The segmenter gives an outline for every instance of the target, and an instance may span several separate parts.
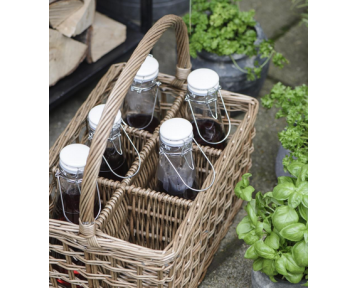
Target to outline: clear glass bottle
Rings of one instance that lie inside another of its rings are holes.
[[[186,102],[187,116],[189,120],[193,125],[194,137],[199,144],[212,147],[218,149],[224,149],[227,144],[226,139],[230,132],[231,126],[230,120],[220,92],[219,77],[217,73],[210,69],[203,68],[191,72],[188,77],[188,91],[186,97]],[[229,122],[229,132],[225,135],[223,122],[218,103],[218,94],[219,94],[223,103],[227,118]]]
[[[188,187],[197,189],[195,164],[193,160],[192,151],[192,147],[193,131],[192,126],[189,121],[181,118],[174,118],[164,122],[161,126],[160,131],[159,146],[160,144],[159,163],[157,170],[157,190],[161,192],[165,192],[173,196],[186,199],[194,200],[198,193]]]
[[[58,193],[56,194],[55,203],[51,218],[76,224],[79,224],[79,206],[81,190],[81,186],[84,170],[89,152],[89,147],[82,144],[72,144],[63,148],[60,153],[59,169],[56,174],[58,185]],[[101,211],[101,207],[99,191],[97,191],[95,199],[94,213],[96,219]],[[69,272],[58,265],[52,265],[53,269],[66,274]],[[71,284],[61,279],[57,279],[57,282],[63,287],[71,287]],[[57,259],[65,259],[64,255],[52,251],[53,257]],[[54,245],[63,245],[59,240],[50,237],[50,243]],[[72,262],[77,265],[83,266],[84,264],[76,258],[72,256]],[[74,270],[75,276],[83,280],[85,279],[83,277],[78,271]],[[80,251],[72,247],[71,250]],[[77,285],[76,287],[81,287]]]
[[[146,59],[139,69],[129,90],[124,100],[122,109],[123,119],[125,123],[132,127],[145,130],[151,133],[153,133],[156,127],[159,126],[161,120],[161,116],[159,100],[159,85],[161,84],[157,79],[159,71],[159,63],[152,55],[148,55]]]
[[[79,224],[79,206],[83,174],[89,152],[89,147],[82,144],[72,144],[63,148],[60,153],[59,170],[56,174],[59,190],[56,196],[55,203],[53,211],[52,218],[76,224]],[[99,192],[96,195],[96,199],[94,207],[94,215],[98,215],[100,211],[100,207]]]
[[[116,181],[120,181],[122,179],[116,175],[124,177],[127,173],[129,169],[126,160],[125,154],[121,147],[121,126],[120,124],[122,120],[120,110],[117,115],[111,132],[107,142],[107,146],[105,151],[103,157],[100,169],[99,176]],[[99,123],[105,104],[101,104],[91,109],[88,116],[88,124],[90,132],[89,137],[89,144],[90,144],[96,129]]]

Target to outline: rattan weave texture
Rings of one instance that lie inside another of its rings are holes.
[[[113,65],[91,93],[67,127],[50,150],[50,213],[53,208],[54,195],[58,193],[53,175],[58,166],[58,156],[61,149],[71,143],[85,143],[88,132],[86,118],[91,108],[101,103],[107,103],[93,140],[83,180],[80,207],[82,223],[95,223],[77,225],[52,219],[49,220],[50,237],[59,240],[63,245],[50,245],[50,286],[58,287],[56,277],[67,281],[74,288],[78,285],[85,287],[197,287],[204,275],[220,243],[242,203],[233,193],[234,184],[251,168],[252,139],[255,135],[254,125],[258,109],[257,99],[225,91],[221,91],[228,111],[242,111],[241,120],[231,119],[233,127],[227,146],[223,151],[208,147],[201,147],[213,163],[217,173],[215,184],[208,191],[199,193],[195,201],[183,200],[153,190],[155,186],[153,181],[158,163],[158,127],[153,134],[130,127],[125,128],[129,136],[140,152],[142,163],[140,171],[135,177],[118,182],[97,177],[102,154],[116,114],[137,71],[154,44],[168,27],[174,26],[176,30],[178,53],[178,67],[176,75],[181,79],[159,73],[159,80],[163,83],[161,87],[161,108],[166,116],[162,121],[175,117],[185,117],[184,100],[186,89],[185,79],[190,69],[189,49],[186,28],[180,17],[169,15],[159,20],[147,33],[127,63]],[[198,152],[198,148],[194,146],[194,157],[198,172],[199,184],[204,187],[210,183],[213,175],[203,156]],[[127,176],[134,174],[138,167],[138,160],[126,137],[121,137],[122,146],[128,156],[127,160],[130,167]],[[104,208],[98,219],[94,222],[93,207],[96,182],[99,183]],[[74,256],[86,265],[80,266],[72,262]],[[66,255],[65,259],[53,257],[54,253]],[[53,267],[62,267],[68,271],[64,273]],[[228,122],[224,120],[226,130]],[[80,276],[74,274],[76,270]]]

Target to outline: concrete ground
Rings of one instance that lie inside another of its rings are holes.
[[[300,11],[292,8],[291,0],[244,0],[239,4],[242,10],[256,9],[256,20],[260,23],[268,37],[275,40],[275,48],[291,62],[282,69],[278,69],[271,64],[265,84],[258,98],[264,97],[279,80],[284,84],[294,86],[308,83],[308,33],[307,28],[304,24],[300,24]],[[232,287],[245,288],[251,286],[251,279],[252,261],[243,258],[248,246],[241,240],[237,238],[235,228],[240,221],[247,213],[242,209],[236,217],[226,236],[222,241],[212,263],[200,288],[219,288]],[[259,191],[267,192],[272,190],[276,183],[276,179],[274,170],[275,160],[279,145],[277,133],[285,127],[285,120],[275,118],[276,109],[267,110],[260,107],[256,123],[257,134],[254,140],[255,151],[252,155],[253,165],[250,172],[253,176],[250,183]],[[50,136],[49,143],[50,147],[74,115],[77,110],[98,82],[94,81],[92,85],[81,91],[73,97],[50,112]],[[175,75],[176,54],[175,49],[175,38],[173,30],[169,30],[161,38],[153,50],[154,57],[159,60],[161,72]]]

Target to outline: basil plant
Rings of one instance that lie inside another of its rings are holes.
[[[249,202],[245,208],[247,214],[238,225],[236,229],[239,239],[243,239],[250,246],[245,253],[245,258],[254,259],[253,268],[256,271],[261,271],[270,277],[273,282],[277,282],[274,276],[283,278],[292,283],[298,283],[303,279],[308,279],[308,165],[294,160],[287,168],[293,177],[279,177],[277,186],[270,192],[263,194],[260,192],[256,193],[255,199],[252,199],[252,194],[255,189],[249,185],[249,178],[251,174],[244,174],[242,178],[235,187],[235,194],[240,198]],[[308,287],[308,281],[303,285]]]

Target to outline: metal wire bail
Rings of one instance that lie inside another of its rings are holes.
[[[203,189],[195,189],[186,184],[173,164],[170,160],[166,153],[164,151],[162,147],[160,147],[160,149],[159,154],[163,154],[166,158],[178,176],[184,185],[188,188],[194,191],[198,192],[202,192],[207,190],[212,187],[212,186],[214,183],[216,175],[216,173],[212,163],[211,162],[207,157],[203,151],[200,147],[200,146],[194,138],[192,138],[198,147],[205,158],[208,162],[212,169],[213,173],[213,179],[210,185],[207,187]],[[189,164],[188,164],[190,169],[193,170],[194,170],[194,164],[192,156],[192,148],[190,148],[192,164],[193,164],[193,169],[191,168]],[[183,149],[181,154],[182,156],[183,154]],[[186,143],[184,141],[184,147]],[[185,159],[186,161],[188,160],[186,159]]]
[[[80,184],[82,181],[82,179],[77,179],[79,172],[79,170],[77,170],[76,177],[75,181],[66,177],[62,176],[59,170],[57,170],[55,174],[56,179],[57,177],[58,184],[61,200],[63,214],[67,221],[73,224],[75,224],[73,222],[69,220],[67,216],[64,208],[64,204],[63,200],[62,191],[61,187],[60,178],[66,179],[67,182],[74,183],[76,184],[79,191],[81,195],[81,191]],[[99,209],[97,216],[96,215],[95,220],[97,219],[100,214],[101,210],[100,192],[99,191],[98,183],[96,181],[97,191],[98,193]]]
[[[231,123],[230,118],[227,111],[221,92],[220,93],[221,87],[219,86],[217,90],[214,90],[215,92],[218,91],[218,93],[220,96],[223,106],[227,119],[228,119],[229,127],[228,131],[225,137],[221,141],[217,142],[210,142],[203,138],[198,127],[198,126],[193,109],[191,105],[191,101],[189,98],[188,93],[186,96],[185,101],[187,101],[189,105],[194,121],[198,134],[202,140],[209,144],[215,144],[213,145],[219,144],[225,141],[228,137],[230,133],[231,129]],[[206,102],[206,104],[209,108],[210,113],[213,118],[217,120],[218,116],[217,111],[217,100],[213,100],[215,101],[215,108],[216,112],[214,117],[214,115],[212,112],[209,103],[211,102]],[[211,95],[209,93],[214,91],[212,90],[209,90],[207,95]]]

